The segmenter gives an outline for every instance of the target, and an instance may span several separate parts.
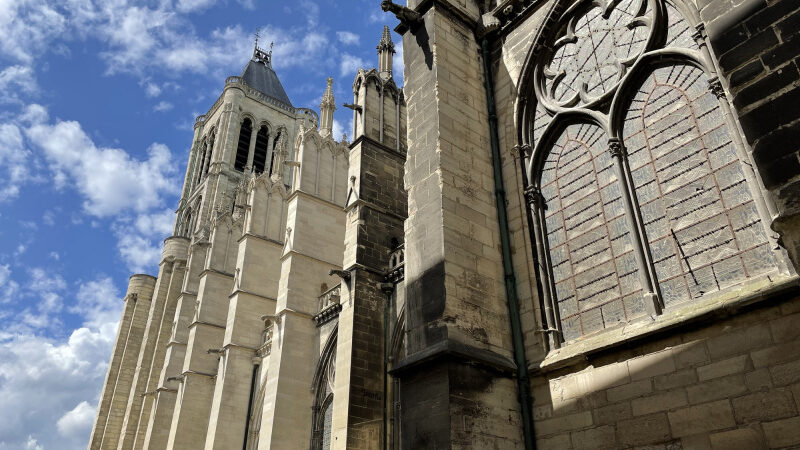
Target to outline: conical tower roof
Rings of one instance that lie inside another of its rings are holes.
[[[256,45],[253,56],[242,72],[241,77],[249,86],[274,99],[292,108],[292,104],[271,64],[272,51],[267,52],[261,49]]]

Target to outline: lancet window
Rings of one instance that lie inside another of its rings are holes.
[[[264,173],[267,158],[269,143],[269,131],[266,125],[264,125],[259,130],[256,136],[253,161],[253,169],[256,174]]]
[[[209,138],[206,153],[203,171],[203,176],[207,175],[210,169],[211,164],[211,160],[213,156],[213,152],[215,140],[215,132],[212,131]]]
[[[239,171],[243,171],[248,161],[250,143],[252,132],[252,123],[249,118],[245,118],[242,122],[240,129],[239,136],[235,158],[234,165],[235,170]]]
[[[275,156],[275,150],[277,147],[277,145],[281,136],[281,132],[279,130],[274,139],[270,158],[269,175],[271,176],[273,172],[274,168],[273,167]]]
[[[196,166],[195,184],[200,184],[203,178],[204,170],[204,166],[208,149],[207,143],[204,139],[200,146],[198,154],[197,153]]]
[[[338,326],[335,325],[323,349],[314,374],[313,387],[315,397],[313,409],[311,450],[327,450],[331,448],[332,440],[332,420],[335,374],[335,360]]]
[[[686,304],[779,270],[782,258],[774,252],[767,208],[747,152],[743,147],[709,53],[703,28],[690,6],[667,0],[575,1],[555,20],[552,35],[542,37],[532,69],[533,90],[522,115],[525,124],[527,195],[532,214],[548,330],[556,345],[648,315],[654,316],[677,305]]]

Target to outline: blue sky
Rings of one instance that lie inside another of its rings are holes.
[[[226,76],[239,75],[252,53],[254,31],[259,29],[263,48],[274,42],[273,64],[294,106],[317,108],[328,76],[333,76],[337,104],[352,101],[352,81],[357,68],[377,65],[376,47],[383,24],[396,26],[395,18],[380,11],[378,0],[300,1],[210,0],[144,1],[118,0],[0,0],[0,180],[0,292],[0,445],[0,449],[85,449],[129,277],[132,272],[156,273],[162,239],[170,234],[191,140],[194,117],[207,111],[221,91]],[[340,107],[335,116],[337,138],[351,127],[349,110]],[[396,80],[402,85],[402,49],[399,36],[393,34],[398,53],[395,57]]]

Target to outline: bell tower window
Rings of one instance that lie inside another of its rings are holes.
[[[269,132],[267,126],[262,126],[257,133],[254,152],[253,163],[253,169],[256,174],[264,173],[267,156],[269,143]]]
[[[234,165],[235,170],[240,171],[244,171],[244,169],[247,164],[249,148],[252,132],[252,123],[249,118],[245,118],[242,123],[240,130]]]

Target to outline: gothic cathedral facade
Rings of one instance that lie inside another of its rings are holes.
[[[332,138],[334,99],[330,77],[318,112],[293,106],[272,66],[272,54],[257,47],[241,75],[227,78],[220,98],[197,121],[173,235],[166,239],[157,276],[132,275],[89,449],[569,449],[592,448],[747,449],[800,447],[800,5],[789,0],[409,0],[406,7],[384,0],[381,7],[399,19],[404,51],[404,87],[392,77],[394,44],[387,26],[378,45],[378,68],[359,69],[353,83],[353,140]]]

